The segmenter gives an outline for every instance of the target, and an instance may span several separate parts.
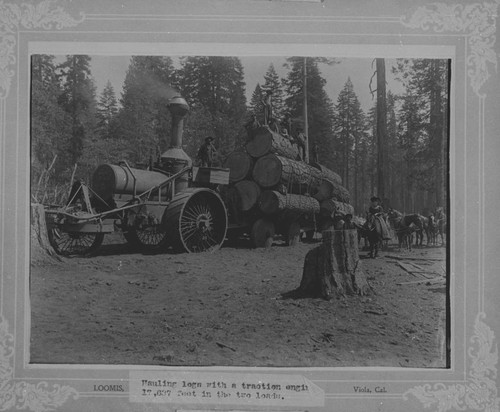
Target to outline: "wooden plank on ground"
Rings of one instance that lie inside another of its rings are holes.
[[[397,261],[393,263],[395,263],[405,270],[405,271],[413,276],[428,279],[432,279],[440,275],[434,271],[424,270],[414,266],[412,263],[408,262],[401,262]]]
[[[416,272],[414,268],[412,266],[405,262],[397,262],[398,265],[402,268],[408,273],[414,276],[416,276]]]
[[[387,258],[391,258],[399,260],[409,260],[428,261],[437,261],[441,262],[445,260],[445,258],[429,257],[411,257],[405,256],[389,255],[384,256]]]
[[[444,279],[439,277],[439,278],[424,279],[415,281],[401,282],[396,283],[396,285],[416,284],[423,283],[440,283],[445,281]]]
[[[415,263],[411,262],[409,262],[410,265],[414,267],[415,267],[415,269],[421,272],[425,272],[427,271],[420,266]]]

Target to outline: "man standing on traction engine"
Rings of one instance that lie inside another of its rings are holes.
[[[205,142],[200,147],[198,151],[197,158],[199,161],[201,167],[212,167],[213,160],[216,150],[213,144],[214,138],[210,136],[205,138]]]

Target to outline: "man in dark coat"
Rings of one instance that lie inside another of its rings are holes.
[[[205,138],[205,142],[200,147],[198,151],[197,158],[200,162],[201,167],[211,167],[213,162],[213,158],[216,152],[216,150],[213,144],[214,138],[210,136]]]
[[[295,140],[296,143],[299,149],[299,152],[300,160],[306,160],[306,155],[305,157],[306,151],[306,141],[307,137],[306,137],[302,128],[297,128],[296,130],[297,134]]]
[[[383,213],[384,211],[381,205],[381,199],[378,197],[375,196],[370,199],[370,203],[371,202],[368,212],[369,211],[370,214],[375,215]]]
[[[380,225],[382,236],[384,240],[388,240],[391,238],[390,236],[388,227],[383,215],[384,215],[384,210],[381,204],[381,199],[375,196],[370,199],[371,204],[368,210],[368,214],[367,225],[370,221],[373,225],[375,219],[377,219]]]
[[[264,99],[261,100],[261,102],[263,107],[264,121],[264,125],[269,125],[271,122],[272,117],[273,119],[272,106],[272,91],[268,90],[265,95]]]

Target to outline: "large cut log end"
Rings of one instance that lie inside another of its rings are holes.
[[[349,192],[346,188],[339,184],[326,179],[322,179],[320,184],[317,186],[317,190],[314,196],[317,200],[321,202],[325,200],[331,199],[342,202],[346,203],[350,203],[350,196]]]
[[[260,187],[254,182],[249,180],[243,180],[236,183],[234,187],[237,191],[238,195],[240,199],[240,203],[241,211],[248,211],[256,205],[261,193]]]
[[[273,155],[267,155],[258,159],[256,162],[252,173],[254,181],[260,186],[264,188],[270,188],[277,185],[281,181],[282,173],[282,164],[280,160],[277,156]]]
[[[241,151],[236,151],[230,154],[229,154],[224,163],[224,168],[228,168],[230,170],[229,177],[230,182],[232,183],[240,181],[246,178],[251,173],[252,165],[252,160],[250,156],[246,153]]]

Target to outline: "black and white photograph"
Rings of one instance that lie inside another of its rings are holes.
[[[262,411],[442,412],[465,411],[498,412],[499,261],[497,246],[499,122],[498,26],[499,0],[394,1],[272,0],[158,0],[109,2],[53,0],[5,0],[0,2],[0,411],[139,411],[143,412]]]
[[[447,367],[447,265],[449,61],[445,59],[406,59],[313,57],[161,56],[106,57],[83,55],[32,55],[31,76],[32,198],[48,230],[31,254],[41,260],[31,270],[31,361],[37,363],[84,363],[198,366],[223,365],[232,366],[315,367],[356,366]]]

